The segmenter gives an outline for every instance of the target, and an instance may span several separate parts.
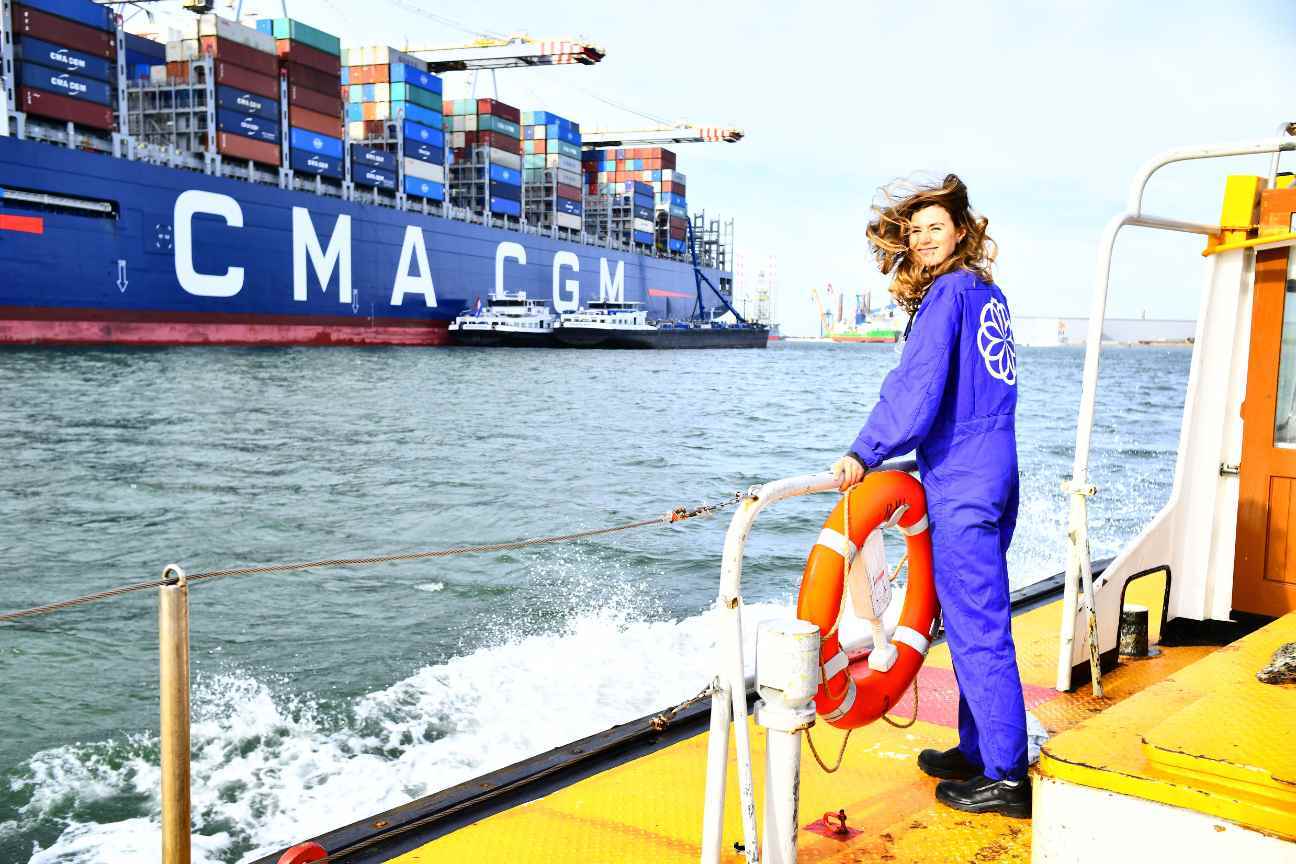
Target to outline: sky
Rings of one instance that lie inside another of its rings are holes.
[[[607,51],[601,64],[445,76],[447,96],[494,95],[523,110],[551,110],[591,128],[641,128],[650,122],[611,103],[659,118],[742,128],[746,137],[738,144],[678,145],[679,169],[687,174],[689,209],[734,220],[738,252],[777,260],[776,315],[788,335],[817,331],[811,289],[830,283],[849,294],[872,291],[875,305],[886,289],[863,235],[877,188],[898,177],[958,173],[1000,248],[995,274],[1017,316],[1085,316],[1093,293],[1099,240],[1106,222],[1123,209],[1131,180],[1143,162],[1168,149],[1266,138],[1296,113],[1291,60],[1296,28],[1291,0],[1109,2],[1070,0],[783,3],[658,0],[651,4],[498,0],[479,4],[405,0],[287,0],[288,14],[342,37],[344,45],[388,44],[398,48],[466,44],[482,34],[526,33],[537,39],[584,38]],[[1109,316],[1195,319],[1204,278],[1200,237],[1126,228],[1116,246]],[[1268,174],[1268,156],[1174,165],[1159,172],[1146,191],[1145,213],[1216,223],[1227,174]],[[244,13],[281,14],[279,0],[244,0]],[[1283,164],[1296,171],[1296,153]]]

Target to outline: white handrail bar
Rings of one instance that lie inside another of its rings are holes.
[[[1147,184],[1155,172],[1166,165],[1192,160],[1272,153],[1296,149],[1296,139],[1272,138],[1253,142],[1170,150],[1145,163],[1133,180],[1126,211],[1108,222],[1098,254],[1098,267],[1088,325],[1083,383],[1072,478],[1063,488],[1072,498],[1068,530],[1067,576],[1065,583],[1056,690],[1070,690],[1072,654],[1079,592],[1083,590],[1089,622],[1090,661],[1094,695],[1101,696],[1099,651],[1087,529],[1087,499],[1097,491],[1088,483],[1088,460],[1091,443],[1102,336],[1114,243],[1121,228],[1127,225],[1209,235],[1218,233],[1220,227],[1142,215],[1143,195]]]

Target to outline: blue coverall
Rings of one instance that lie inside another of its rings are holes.
[[[1025,777],[1027,758],[1025,707],[1013,642],[1006,555],[1016,523],[1019,488],[1015,432],[1016,358],[1006,300],[999,288],[965,269],[937,277],[916,313],[899,364],[883,381],[880,398],[851,448],[869,469],[915,448],[927,499],[932,535],[935,583],[959,689],[959,750],[991,780]]]

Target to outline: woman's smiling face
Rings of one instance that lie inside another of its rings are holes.
[[[908,246],[924,267],[931,269],[939,266],[953,253],[964,232],[956,230],[951,217],[944,207],[937,205],[930,205],[915,212],[911,219],[911,230],[908,236]]]

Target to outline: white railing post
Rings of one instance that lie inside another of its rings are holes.
[[[187,577],[177,565],[168,565],[163,574],[164,583],[159,590],[161,793],[162,813],[162,864],[189,864],[191,858],[190,745],[189,628]]]
[[[815,723],[814,699],[819,679],[820,630],[816,625],[797,619],[762,622],[757,635],[756,680],[757,690],[761,697],[754,710],[756,722],[766,729],[766,775],[762,841],[764,864],[797,864],[798,807],[802,733]]]

